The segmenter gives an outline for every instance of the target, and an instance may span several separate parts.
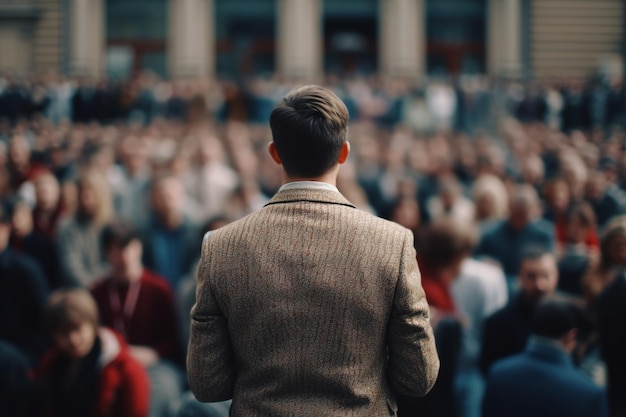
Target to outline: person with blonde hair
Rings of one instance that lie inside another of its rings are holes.
[[[98,309],[95,301],[87,290],[79,288],[57,290],[49,297],[45,311],[46,323],[55,345],[44,357],[38,371],[38,379],[42,380],[44,393],[43,412],[52,417],[90,416],[95,417],[115,416],[120,417],[144,417],[148,416],[149,383],[146,372],[138,361],[131,356],[127,345],[122,336],[107,328],[100,327]]]
[[[88,286],[92,284],[106,272],[106,264],[100,241],[100,237],[103,227],[111,220],[113,209],[110,188],[104,175],[96,171],[84,171],[77,181],[78,191],[78,205],[77,212],[71,217],[65,219],[59,226],[57,235],[64,281],[66,285],[81,286]]]
[[[490,174],[486,174],[479,177],[474,183],[472,189],[472,196],[475,206],[475,220],[479,225],[483,225],[492,221],[506,218],[508,211],[508,192],[503,182],[497,176]]]

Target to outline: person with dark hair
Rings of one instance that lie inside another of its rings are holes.
[[[47,347],[49,342],[46,337],[43,322],[43,307],[50,290],[43,272],[35,260],[28,256],[16,252],[9,247],[13,206],[9,200],[0,198],[0,338],[10,343],[20,350],[27,358],[31,365],[35,365]]]
[[[165,279],[147,270],[142,263],[142,245],[139,232],[130,224],[123,222],[116,222],[106,226],[102,233],[102,246],[110,265],[110,273],[94,285],[92,293],[98,305],[103,325],[110,327],[121,334],[129,344],[130,355],[140,362],[147,370],[151,381],[150,416],[161,416],[172,415],[169,409],[177,401],[181,389],[180,372],[175,364],[181,360],[180,356],[174,295]]]
[[[571,355],[576,345],[576,336],[580,313],[573,304],[555,298],[542,301],[537,307],[533,316],[532,334],[523,353],[495,362],[489,373],[483,407],[483,417],[517,417],[540,416],[563,417],[608,417],[608,406],[605,391],[576,369],[571,359]]]
[[[119,334],[105,327],[100,327],[98,308],[90,293],[86,289],[74,288],[57,290],[49,298],[45,314],[48,329],[54,340],[54,348],[46,354],[38,370],[38,379],[42,382],[44,391],[44,403],[41,408],[48,417],[82,417],[86,416],[101,417],[109,416],[124,417],[148,417],[149,382],[145,371],[139,362],[133,358],[125,341]]]
[[[273,140],[268,147],[271,157],[282,169],[283,186],[262,209],[215,231],[203,239],[187,364],[190,388],[200,402],[211,402],[232,399],[231,416],[267,415],[278,416],[333,415],[337,416],[394,415],[397,411],[395,393],[421,397],[429,392],[437,378],[439,364],[411,232],[396,224],[359,210],[338,192],[336,182],[340,165],[346,162],[350,149],[347,139],[348,113],[345,105],[332,91],[318,86],[304,86],[293,90],[273,109],[270,119]]]
[[[482,370],[485,375],[493,363],[498,360],[517,353],[523,350],[531,330],[532,317],[536,306],[543,298],[554,294],[558,284],[558,271],[555,257],[552,253],[541,247],[530,247],[523,252],[520,270],[518,276],[519,292],[512,297],[507,305],[487,318],[484,327],[480,362]]]

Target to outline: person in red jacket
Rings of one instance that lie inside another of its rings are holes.
[[[148,416],[149,398],[149,382],[147,374],[141,364],[130,355],[129,350],[121,335],[107,328],[99,326],[99,317],[97,305],[89,292],[83,289],[74,288],[57,290],[49,297],[45,316],[48,327],[53,337],[54,347],[44,356],[37,372],[38,378],[42,383],[45,394],[44,399],[43,415],[54,417],[144,417]]]

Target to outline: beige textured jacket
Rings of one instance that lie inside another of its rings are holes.
[[[422,287],[411,234],[408,230],[357,209],[336,191],[312,189],[293,189],[278,192],[263,209],[217,231],[203,242],[195,305],[192,310],[191,336],[187,363],[190,388],[199,400],[205,402],[233,399],[231,416],[395,416],[397,408],[392,392],[423,397],[430,389],[438,376],[439,362],[429,321],[429,311]]]

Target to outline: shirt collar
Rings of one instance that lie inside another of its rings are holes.
[[[340,192],[339,191],[336,186],[329,183],[318,181],[296,181],[290,182],[285,184],[280,187],[279,191],[282,191],[296,189],[314,189],[327,190],[336,192]]]

